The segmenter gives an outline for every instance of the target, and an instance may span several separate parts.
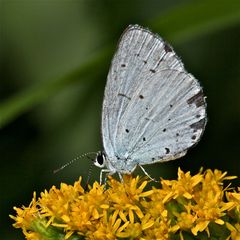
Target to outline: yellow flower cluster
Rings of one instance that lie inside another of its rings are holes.
[[[159,239],[197,239],[205,239],[211,237],[218,239],[218,234],[226,239],[240,239],[240,188],[235,190],[223,187],[223,180],[231,180],[236,177],[230,177],[218,170],[206,170],[191,177],[190,172],[185,173],[178,169],[178,180],[167,180],[161,179],[158,186],[153,186],[144,178],[128,176],[124,176],[124,181],[120,182],[110,177],[106,186],[101,185],[96,181],[86,192],[81,185],[81,177],[73,186],[62,183],[59,190],[54,186],[48,191],[43,192],[37,201],[35,194],[29,207],[15,208],[17,215],[10,217],[15,220],[14,227],[22,229],[27,240],[62,239],[76,240],[81,239],[93,239],[97,240],[108,239],[138,239],[142,240]]]

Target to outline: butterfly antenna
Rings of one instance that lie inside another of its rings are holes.
[[[89,152],[78,156],[67,163],[63,165],[59,168],[53,171],[54,174],[60,171],[66,167],[70,165],[76,161],[87,156],[91,154],[93,154],[97,155],[97,152]],[[94,160],[92,159],[91,159],[92,161]]]

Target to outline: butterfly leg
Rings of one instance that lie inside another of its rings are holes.
[[[143,167],[144,166],[139,165],[139,166],[147,177],[153,181],[155,182],[159,182],[157,180],[151,177]]]
[[[100,173],[100,185],[102,185],[103,180],[102,182],[103,178],[103,173],[107,173],[106,174],[104,178],[104,184],[106,184],[107,176],[112,173],[111,172],[109,169],[102,169]]]
[[[118,172],[119,177],[121,181],[122,182],[123,182],[123,178],[121,173]]]

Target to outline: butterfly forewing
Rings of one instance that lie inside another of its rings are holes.
[[[137,164],[149,164],[157,161],[174,159],[185,154],[186,150],[198,141],[204,128],[206,115],[205,106],[205,101],[198,81],[191,75],[186,72],[181,61],[170,46],[163,41],[160,37],[138,26],[131,26],[126,29],[121,38],[110,68],[106,84],[102,115],[102,134],[104,149],[107,157],[111,159],[126,159]]]

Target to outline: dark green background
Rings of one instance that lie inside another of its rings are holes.
[[[103,92],[110,61],[121,33],[130,24],[139,24],[149,28],[158,33],[173,46],[178,55],[182,58],[187,70],[200,80],[207,98],[208,108],[208,123],[203,137],[199,144],[182,159],[167,163],[146,167],[153,177],[175,178],[179,166],[186,171],[190,170],[194,175],[201,167],[228,171],[230,175],[239,175],[240,167],[239,156],[240,140],[240,5],[239,1],[200,0],[196,1],[162,0],[148,0],[117,1],[109,0],[49,1],[4,1],[0,2],[1,43],[0,47],[1,63],[0,104],[0,178],[1,187],[0,200],[0,223],[1,239],[23,239],[21,232],[11,227],[12,221],[7,214],[14,214],[13,206],[29,205],[34,190],[38,193],[62,182],[73,183],[81,174],[86,180],[91,161],[83,158],[57,174],[52,171],[80,154],[101,149],[100,123]],[[91,180],[99,180],[99,169],[93,167]]]

